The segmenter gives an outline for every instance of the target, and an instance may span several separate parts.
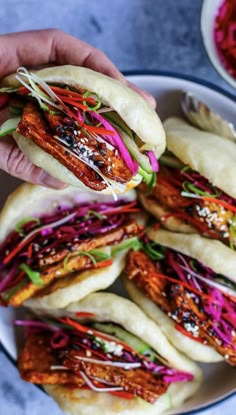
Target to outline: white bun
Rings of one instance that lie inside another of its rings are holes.
[[[195,393],[200,384],[202,376],[199,367],[175,349],[168,340],[156,324],[150,319],[131,301],[110,293],[93,293],[79,302],[72,303],[65,310],[54,310],[50,311],[50,315],[57,317],[66,315],[71,317],[76,318],[75,313],[81,311],[95,313],[97,321],[106,322],[112,322],[120,325],[133,334],[144,340],[165,359],[168,360],[170,366],[193,374],[195,379],[191,382],[183,382],[171,385],[168,390],[168,394],[165,394],[153,405],[148,404],[140,398],[135,398],[129,401],[123,400],[107,394],[100,394],[90,391],[75,390],[71,392],[64,387],[58,385],[45,387],[48,393],[53,396],[63,410],[70,415],[92,415],[95,410],[97,415],[112,415],[114,414],[127,415],[131,414],[138,415],[145,413],[152,415],[162,414],[165,410],[170,409],[170,400],[174,407],[181,405],[184,401]],[[36,310],[38,314],[41,310]]]
[[[147,236],[152,240],[159,244],[176,250],[197,260],[213,270],[216,273],[221,274],[227,277],[232,281],[236,283],[236,253],[229,247],[225,245],[220,241],[206,238],[197,234],[186,234],[176,233],[161,229],[155,231],[152,226],[147,229]]]
[[[184,120],[176,117],[172,117],[163,122],[167,137],[167,147],[179,160],[188,165],[210,181],[210,183],[219,188],[232,197],[236,199],[236,146],[234,142],[219,136],[212,133],[206,132],[191,126]]]
[[[27,183],[24,183],[9,195],[0,213],[0,243],[4,240],[10,231],[14,229],[16,224],[25,217],[34,216],[38,217],[41,215],[52,212],[59,206],[61,205],[70,207],[80,203],[107,202],[113,200],[112,196],[92,192],[69,186],[62,190],[57,190]],[[131,201],[136,200],[136,194],[135,190],[131,190],[128,192],[119,196],[118,200],[122,200]]]
[[[55,190],[35,185],[24,183],[15,190],[7,199],[0,214],[0,243],[4,241],[7,235],[14,229],[16,224],[23,219],[30,216],[37,217],[55,211],[58,206],[62,206],[71,207],[77,204],[88,202],[92,203],[97,202],[107,202],[113,200],[111,196],[105,195],[97,194],[69,186],[62,190]],[[114,259],[113,264],[109,267],[96,270],[90,270],[73,275],[68,278],[58,279],[55,283],[54,291],[51,293],[44,292],[43,295],[37,298],[28,300],[25,304],[33,307],[40,306],[46,308],[64,307],[73,301],[80,299],[94,291],[105,289],[112,284],[122,271],[125,264],[125,256],[127,249],[117,254]],[[136,192],[132,190],[119,198],[128,202],[136,199]],[[139,215],[136,220],[140,222],[145,221],[143,215]]]
[[[39,77],[49,83],[57,83],[66,85],[95,92],[102,100],[104,104],[111,106],[120,116],[125,122],[156,155],[158,157],[162,154],[165,148],[165,133],[161,121],[152,107],[136,92],[122,83],[107,76],[87,68],[66,65],[62,66],[46,68],[33,72]],[[29,143],[29,140],[14,132],[13,136],[22,152],[35,164],[54,176],[69,184],[80,187],[84,187],[83,183],[78,179],[67,169],[33,143]],[[18,86],[19,82],[15,79],[15,75],[13,74],[3,79],[2,86]],[[141,179],[130,182],[124,192],[128,189],[137,185]],[[114,190],[119,194],[118,186]],[[110,193],[109,187],[104,192]]]

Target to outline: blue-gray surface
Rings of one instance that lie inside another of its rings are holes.
[[[104,50],[121,70],[146,69],[157,70],[169,70],[189,75],[193,75],[210,81],[227,89],[232,92],[231,88],[221,79],[212,67],[204,51],[200,35],[199,23],[201,4],[201,0],[109,0],[43,0],[39,1],[13,0],[2,0],[0,10],[0,33],[52,27],[60,28]],[[43,414],[60,415],[60,411],[50,398],[34,387],[21,381],[16,370],[1,352],[0,355],[0,415],[39,415]],[[232,398],[210,410],[202,412],[202,415],[219,415],[223,413],[227,415],[235,415],[236,399]]]

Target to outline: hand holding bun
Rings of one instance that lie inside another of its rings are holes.
[[[105,74],[126,84],[127,82],[123,76],[119,71],[106,56],[103,52],[57,29],[50,29],[46,30],[32,31],[0,36],[1,42],[0,54],[3,58],[0,73],[1,78],[17,70],[19,66],[33,67],[46,66],[51,64],[58,65],[70,64],[83,66]],[[12,175],[22,179],[33,183],[56,188],[60,188],[65,187],[63,183],[30,162],[26,156],[22,153],[12,138],[8,136],[0,139],[0,168]],[[155,106],[155,100],[147,93],[135,87],[135,90],[139,92],[152,106]],[[1,96],[0,104],[0,108],[5,107],[7,97]],[[6,110],[0,112],[0,119],[1,123],[6,117]]]

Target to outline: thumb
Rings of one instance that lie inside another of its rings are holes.
[[[11,136],[7,136],[1,139],[0,144],[0,169],[5,171],[11,175],[26,181],[36,184],[57,189],[63,189],[66,185],[57,179],[53,177],[40,168],[32,164],[20,150]]]

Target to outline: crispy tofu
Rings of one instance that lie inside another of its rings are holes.
[[[33,334],[28,337],[18,362],[18,368],[22,379],[29,382],[37,384],[62,384],[73,383],[81,387],[84,383],[83,379],[79,376],[77,376],[69,370],[52,370],[51,366],[62,366],[60,361],[53,352],[50,346],[50,335]]]
[[[140,229],[136,222],[130,222],[112,231],[110,231],[100,236],[88,239],[89,240],[75,242],[72,246],[72,251],[67,248],[62,247],[53,255],[48,254],[45,258],[39,261],[39,269],[42,268],[40,275],[40,278],[44,281],[44,285],[37,285],[30,281],[27,283],[10,298],[8,302],[11,306],[18,307],[29,298],[33,296],[37,293],[45,295],[65,286],[69,283],[70,278],[74,278],[76,272],[76,279],[79,272],[90,269],[94,269],[97,267],[88,256],[79,255],[77,256],[72,256],[68,260],[66,266],[64,266],[64,259],[66,256],[74,251],[81,251],[86,252],[91,250],[100,248],[118,243],[127,238],[135,236],[140,232]],[[46,289],[50,286],[49,290]]]

